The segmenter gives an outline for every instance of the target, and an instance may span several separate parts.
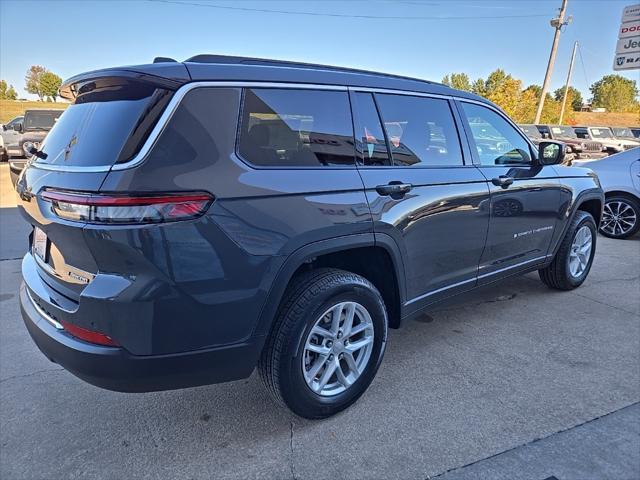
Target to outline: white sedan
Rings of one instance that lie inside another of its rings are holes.
[[[640,146],[605,158],[589,161],[574,162],[574,164],[592,169],[598,176],[605,194],[605,202],[602,220],[600,226],[600,232],[606,236],[620,239],[630,237],[640,230]]]

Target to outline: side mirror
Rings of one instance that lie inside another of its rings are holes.
[[[17,123],[13,125],[13,130],[19,133],[22,133],[23,129],[23,125],[21,123]]]
[[[542,165],[553,165],[562,163],[564,161],[566,152],[566,146],[564,143],[555,141],[544,141],[539,143],[538,150],[538,162]]]
[[[3,131],[7,131],[7,126],[4,124],[2,124],[2,129]]]

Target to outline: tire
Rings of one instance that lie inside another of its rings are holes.
[[[348,408],[365,392],[375,376],[385,351],[388,323],[385,304],[378,290],[366,279],[353,273],[336,269],[322,268],[305,273],[294,279],[284,296],[274,326],[263,351],[259,366],[260,375],[265,385],[277,402],[284,405],[299,416],[310,419],[326,418]],[[327,331],[334,311],[342,310],[343,305],[345,309],[338,316],[340,328],[345,328],[342,318],[347,319],[347,311],[355,312],[350,315],[355,325],[353,330],[364,329],[348,337],[353,340],[348,343],[347,334],[339,340],[338,336],[332,337],[333,343],[311,331]],[[319,389],[324,374],[335,365],[339,365],[334,373],[330,373],[323,391],[314,391],[312,385]],[[346,350],[370,340],[369,333],[373,340],[352,355]],[[350,370],[346,356],[359,363],[360,369]],[[330,349],[326,354],[310,352],[307,347]],[[318,363],[323,365],[311,381],[311,372]],[[344,383],[340,383],[338,375],[339,368]],[[348,383],[347,375],[351,380],[350,386],[343,387]],[[327,330],[315,328],[323,325]]]
[[[538,271],[541,281],[551,288],[561,290],[571,290],[581,285],[588,275],[592,264],[596,248],[597,232],[596,224],[593,217],[587,212],[578,210],[576,211],[559,248],[552,262],[546,267]],[[582,255],[580,258],[584,259],[586,263],[583,270],[579,271],[571,270],[575,264],[575,260],[572,265],[572,249],[574,246],[574,240],[579,235],[585,234],[584,227],[590,232],[591,247],[587,255]]]
[[[640,202],[632,197],[624,195],[616,195],[606,198],[603,210],[603,218],[600,227],[600,233],[607,237],[617,239],[623,239],[631,237],[640,230]]]

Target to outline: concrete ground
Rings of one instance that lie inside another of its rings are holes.
[[[244,381],[185,390],[145,394],[119,394],[90,386],[45,359],[30,339],[19,316],[20,256],[25,252],[28,229],[19,219],[7,186],[6,164],[0,167],[0,446],[0,479],[269,478],[322,479],[326,478],[471,479],[583,480],[590,479],[632,480],[640,478],[640,238],[620,242],[598,237],[598,252],[590,276],[582,287],[571,292],[550,291],[532,274],[495,285],[457,299],[391,333],[387,353],[376,380],[359,402],[350,409],[326,421],[306,421],[272,404],[255,375]]]

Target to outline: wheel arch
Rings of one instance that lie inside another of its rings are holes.
[[[579,193],[564,215],[564,222],[561,233],[556,239],[548,257],[554,257],[560,246],[569,226],[577,211],[585,211],[593,216],[598,227],[602,216],[602,210],[605,198],[604,193],[601,188],[590,188]]]
[[[361,275],[371,281],[381,293],[387,305],[390,327],[397,328],[400,324],[405,296],[404,284],[405,280],[403,263],[399,250],[391,238],[376,238],[373,233],[366,233],[339,237],[311,243],[298,249],[287,257],[277,273],[264,303],[253,335],[257,337],[266,337],[270,333],[284,294],[293,279],[300,273],[309,269],[325,267],[340,268]]]

